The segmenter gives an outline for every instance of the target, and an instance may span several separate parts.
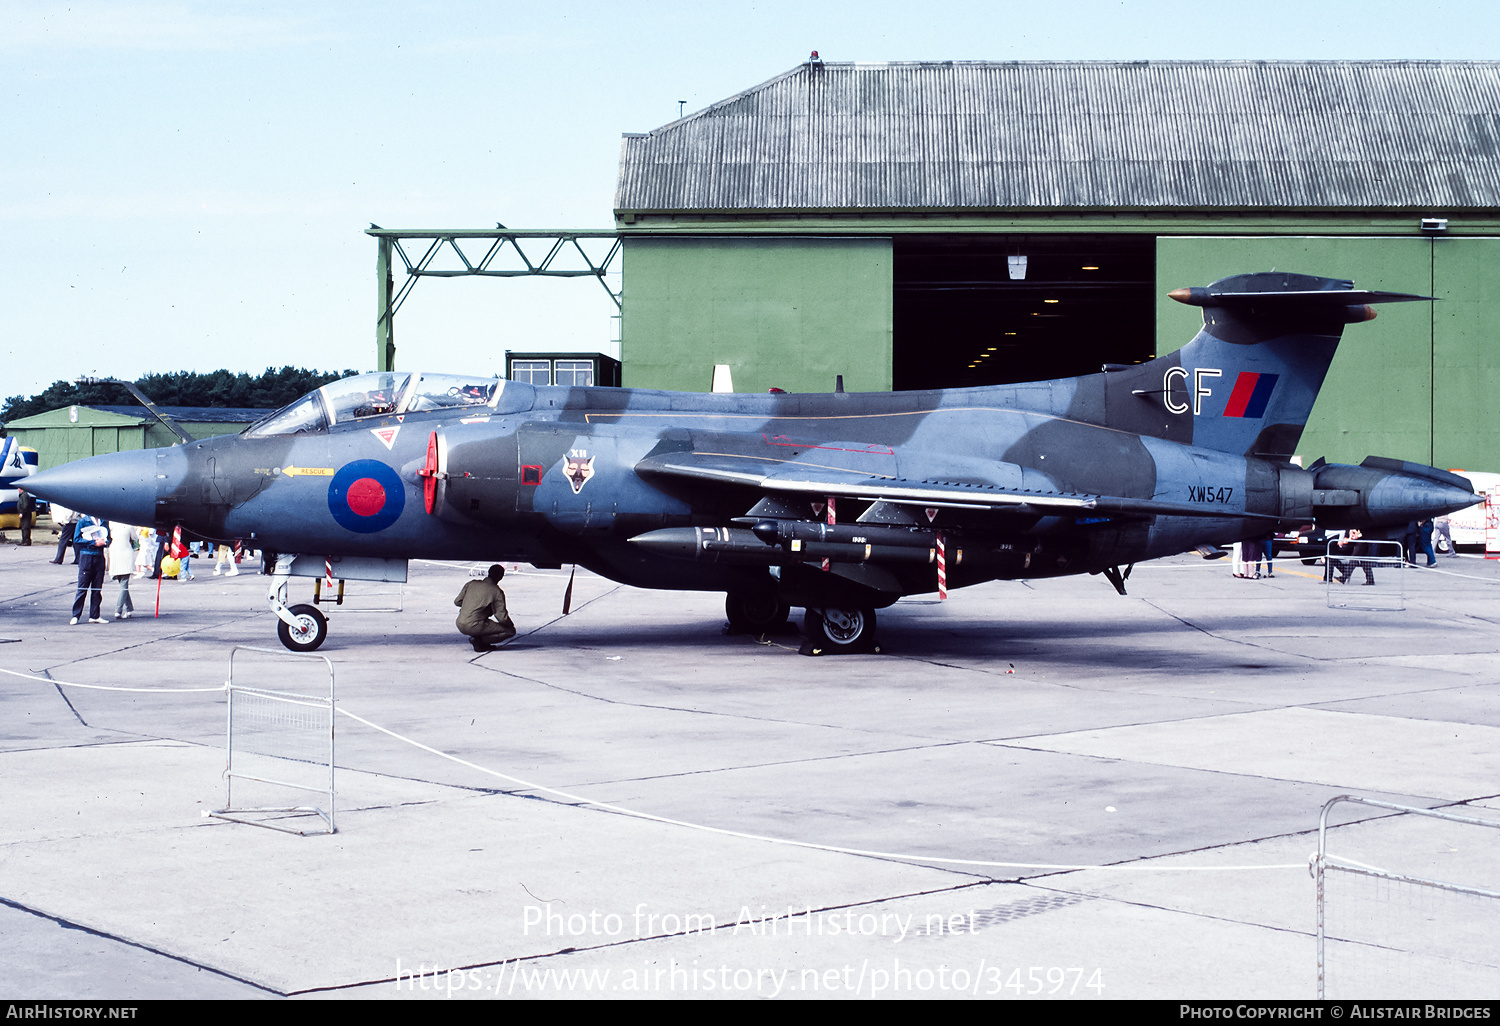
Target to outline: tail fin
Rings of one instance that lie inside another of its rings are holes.
[[[1371,304],[1431,299],[1420,295],[1354,290],[1352,282],[1291,273],[1261,272],[1223,278],[1206,287],[1178,289],[1169,294],[1175,300],[1204,309],[1204,327],[1185,347],[1168,356],[1107,375],[1109,425],[1229,453],[1285,459],[1294,452],[1332,360],[1345,325],[1375,318]]]

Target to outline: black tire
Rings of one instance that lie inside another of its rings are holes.
[[[874,608],[847,608],[827,607],[821,610],[807,608],[804,629],[808,639],[814,647],[830,653],[844,653],[868,651],[875,646],[876,616]]]
[[[296,628],[278,619],[278,636],[283,646],[294,652],[307,653],[317,650],[325,641],[328,633],[327,619],[315,606],[304,604],[289,607],[289,612],[299,621]]]
[[[732,631],[742,633],[761,634],[773,631],[786,622],[791,608],[771,592],[755,593],[730,592],[726,596],[725,605],[726,615]]]

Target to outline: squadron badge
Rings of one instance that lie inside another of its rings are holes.
[[[588,456],[585,450],[572,450],[565,459],[565,475],[569,480],[574,493],[578,494],[586,483],[594,474],[593,463],[595,457]]]

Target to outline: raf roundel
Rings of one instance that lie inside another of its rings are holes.
[[[347,463],[333,475],[328,492],[328,503],[331,514],[339,525],[357,533],[366,534],[381,531],[395,523],[404,508],[404,487],[397,473],[389,466],[377,460],[363,459]]]

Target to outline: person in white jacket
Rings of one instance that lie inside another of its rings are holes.
[[[133,612],[133,604],[129,591],[129,583],[135,571],[135,566],[138,532],[136,528],[118,523],[111,523],[111,539],[106,555],[106,572],[108,576],[119,582],[120,588],[116,607],[115,620],[129,619]]]

